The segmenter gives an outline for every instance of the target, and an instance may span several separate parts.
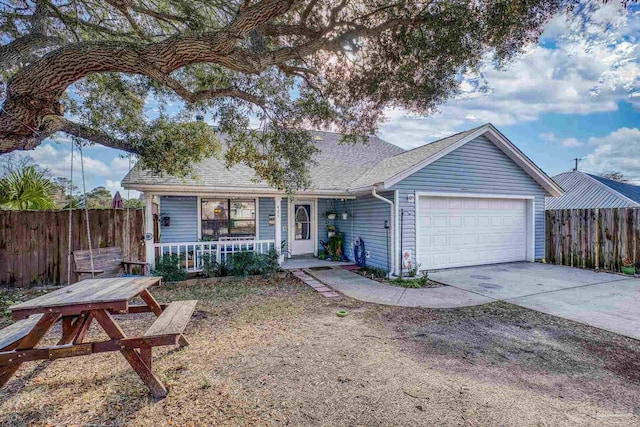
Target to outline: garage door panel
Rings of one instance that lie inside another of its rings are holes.
[[[458,198],[430,197],[421,196],[419,200],[419,214],[417,219],[418,261],[425,268],[429,269],[525,260],[527,235],[526,200],[512,199]]]

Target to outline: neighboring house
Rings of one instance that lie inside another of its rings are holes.
[[[558,197],[546,197],[546,210],[563,209],[613,208],[640,207],[640,186],[629,184],[574,170],[554,176],[553,180],[565,190],[565,194]]]
[[[194,165],[195,178],[182,179],[148,172],[135,167],[122,182],[124,187],[144,192],[149,219],[155,202],[159,204],[160,240],[147,248],[147,259],[151,262],[161,253],[189,253],[191,270],[200,269],[201,255],[208,252],[218,257],[231,251],[281,249],[286,257],[317,254],[321,241],[327,241],[327,226],[332,225],[345,235],[344,252],[353,261],[354,241],[363,238],[368,256],[366,264],[399,272],[401,254],[423,270],[525,260],[531,261],[544,256],[544,196],[560,196],[563,190],[490,123],[407,151],[372,136],[366,145],[339,144],[339,134],[313,131],[316,144],[321,151],[316,157],[317,165],[310,167],[312,186],[290,198],[256,179],[252,169],[242,165],[226,169],[223,161],[211,158]],[[147,238],[152,238],[152,221],[147,220]],[[338,212],[337,219],[327,219],[327,211]],[[347,212],[348,219],[341,219],[342,212]]]

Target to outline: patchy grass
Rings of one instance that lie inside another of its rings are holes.
[[[272,279],[252,278],[246,281],[191,280],[152,291],[160,300],[197,299],[201,300],[186,333],[191,345],[182,351],[169,348],[154,351],[154,370],[171,389],[168,397],[156,402],[118,353],[63,359],[50,363],[30,363],[19,369],[18,376],[0,391],[0,424],[15,426],[38,425],[328,425],[508,425],[512,426],[631,425],[640,423],[640,344],[635,340],[503,303],[451,310],[436,310],[378,306],[343,298],[328,300],[294,278]],[[153,314],[118,317],[127,334],[143,331],[153,320]],[[91,328],[91,339],[102,337],[98,327]],[[350,311],[346,318],[335,316],[340,308]]]

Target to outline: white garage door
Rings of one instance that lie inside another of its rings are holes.
[[[432,197],[420,196],[417,223],[417,251],[418,261],[423,269],[434,269],[526,260],[527,249],[527,201],[515,199],[459,198]]]

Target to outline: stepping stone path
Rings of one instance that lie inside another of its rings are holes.
[[[340,296],[340,295],[314,278],[310,276],[303,271],[298,269],[290,270],[293,275],[305,283],[313,288],[325,297],[330,298],[335,298]]]

